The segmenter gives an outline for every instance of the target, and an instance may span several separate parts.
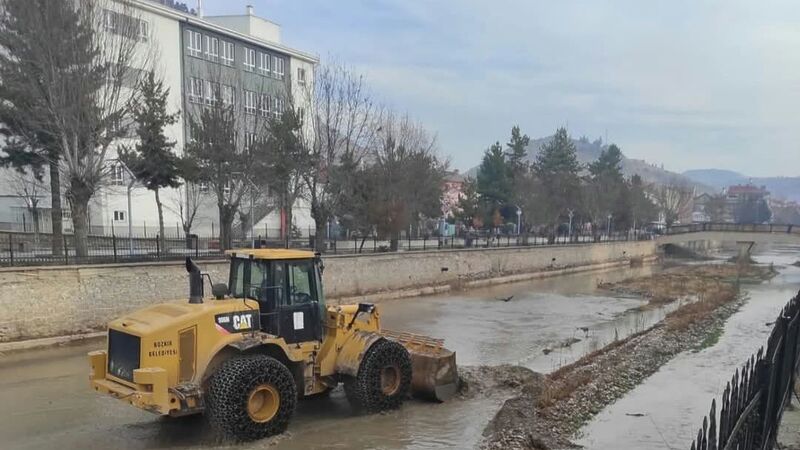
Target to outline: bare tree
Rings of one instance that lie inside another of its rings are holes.
[[[418,123],[411,120],[407,115],[399,117],[393,114],[386,114],[381,123],[379,135],[370,155],[371,163],[365,174],[371,182],[365,186],[371,191],[365,194],[369,200],[369,213],[371,220],[380,234],[389,237],[392,250],[397,250],[400,233],[418,224],[423,217],[437,217],[441,215],[441,200],[443,193],[443,179],[447,164],[439,159],[436,154],[436,139],[432,136]]]
[[[352,177],[354,173],[342,170],[347,164],[341,164],[345,160],[354,163],[354,167],[358,166],[377,137],[382,109],[375,104],[365,84],[364,79],[342,64],[334,62],[317,67],[312,82],[305,85],[296,96],[299,102],[295,107],[304,109],[305,125],[303,144],[307,148],[311,170],[304,171],[303,180],[315,227],[317,251],[323,249],[324,243],[323,236],[326,225],[344,199],[341,183],[336,177]]]
[[[674,179],[662,184],[655,185],[650,188],[651,194],[656,205],[663,214],[667,226],[670,226],[681,218],[690,215],[693,201],[694,188],[688,184],[682,182]]]
[[[127,86],[135,85],[141,72],[134,67],[146,68],[149,52],[143,51],[148,41],[147,31],[127,0],[82,0],[75,2],[53,2],[45,0],[2,0],[0,26],[0,72],[2,83],[0,99],[18,115],[15,132],[30,142],[50,141],[58,151],[61,182],[66,186],[65,195],[71,205],[77,256],[87,256],[89,202],[101,187],[109,170],[107,162],[110,145],[125,133],[120,125],[129,119],[131,101],[137,93]]]
[[[37,179],[36,175],[31,171],[9,170],[8,177],[11,187],[16,195],[24,202],[27,211],[31,217],[35,242],[38,243],[41,230],[41,202],[44,197],[48,195],[48,189],[43,179]]]
[[[283,111],[282,100],[286,94],[284,86],[275,87],[264,82],[254,85],[245,83],[239,72],[213,67],[193,82],[203,84],[192,88],[190,101],[197,105],[184,112],[189,121],[189,141],[185,147],[184,176],[189,182],[207,187],[216,201],[219,221],[219,239],[222,249],[231,248],[233,239],[233,223],[248,193],[254,189],[265,189],[268,181],[264,176],[268,169],[269,148],[266,144],[269,134],[269,122]]]
[[[170,202],[165,205],[166,208],[179,216],[181,223],[181,227],[187,239],[191,232],[197,214],[202,206],[202,190],[199,184],[193,183],[185,183],[183,187],[177,190],[178,194],[176,197],[172,197]]]

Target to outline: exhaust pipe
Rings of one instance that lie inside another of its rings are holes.
[[[187,257],[185,263],[186,269],[189,274],[189,304],[203,304],[204,290],[202,274],[198,266],[192,261],[190,257]]]

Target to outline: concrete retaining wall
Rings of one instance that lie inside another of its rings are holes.
[[[79,333],[101,328],[111,319],[131,310],[162,301],[186,298],[188,289],[186,272],[182,264],[172,262],[87,266],[16,268],[0,269],[0,342]],[[386,297],[397,297],[398,291],[445,286],[462,287],[475,280],[564,268],[596,265],[634,258],[646,258],[657,254],[655,241],[544,247],[454,250],[326,257],[324,279],[327,299],[332,300],[370,294],[371,299],[380,298],[379,292]],[[214,280],[226,282],[228,274],[226,261],[202,262],[203,270],[209,272]]]

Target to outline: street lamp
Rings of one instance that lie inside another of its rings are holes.
[[[131,179],[127,186],[127,201],[128,229],[129,251],[129,256],[133,256],[133,248],[132,225],[132,204],[131,197],[132,189],[136,181],[136,177],[133,173],[122,160],[117,160],[117,162],[129,175]]]
[[[574,214],[574,210],[572,209],[568,209],[569,224],[568,225],[568,239],[570,243],[572,240],[572,225]]]

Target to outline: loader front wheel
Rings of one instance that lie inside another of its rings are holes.
[[[356,377],[345,380],[345,391],[350,402],[355,408],[369,412],[376,412],[399,407],[409,394],[412,376],[412,368],[411,361],[408,351],[399,343],[385,339],[377,342],[370,347],[360,364]]]
[[[206,395],[206,412],[213,427],[225,438],[243,441],[255,440],[284,432],[295,410],[297,396],[296,387],[290,371],[287,367],[275,359],[264,355],[250,355],[230,359],[224,363],[211,378]]]

